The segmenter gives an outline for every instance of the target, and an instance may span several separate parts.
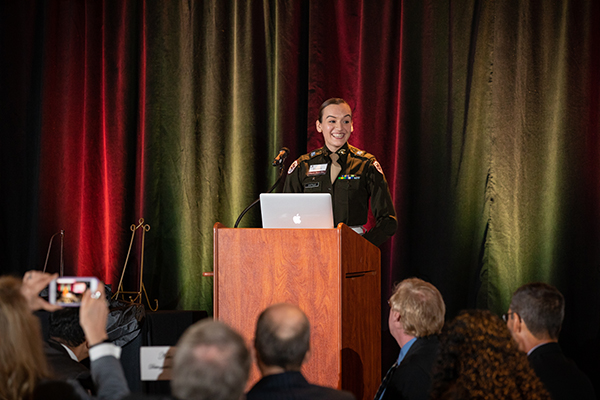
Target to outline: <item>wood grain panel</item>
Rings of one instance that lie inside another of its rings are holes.
[[[380,270],[380,252],[378,248],[358,235],[346,225],[340,224],[341,238],[342,269],[344,276],[342,287],[342,363],[343,367],[342,376],[342,387],[354,393],[357,399],[373,399],[379,386],[381,377],[381,310],[380,299],[381,295]]]
[[[305,365],[303,371],[309,381],[338,388],[340,377],[340,360],[334,349],[341,349],[340,321],[331,317],[339,314],[341,294],[339,278],[340,274],[336,247],[329,244],[337,241],[336,230],[280,230],[258,229],[217,229],[216,252],[220,255],[215,269],[219,279],[214,291],[218,300],[215,306],[215,317],[229,324],[236,329],[251,343],[254,337],[255,323],[260,313],[270,305],[281,302],[297,304],[307,315],[311,323],[311,335],[312,357]],[[251,385],[259,378],[258,371],[254,369],[251,379]]]
[[[352,390],[359,399],[372,398],[378,386],[380,377],[380,265],[379,250],[342,223],[337,229],[229,229],[217,223],[214,229],[214,315],[239,331],[251,346],[254,335],[255,324],[260,312],[270,305],[281,302],[297,304],[307,315],[311,323],[312,358],[303,366],[303,372],[309,381],[321,385]],[[260,378],[254,365],[248,388]]]

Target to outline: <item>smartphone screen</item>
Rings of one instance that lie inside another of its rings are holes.
[[[69,307],[75,307],[80,306],[83,294],[89,288],[93,291],[97,289],[98,280],[94,277],[61,277],[51,282],[49,290],[49,303]]]

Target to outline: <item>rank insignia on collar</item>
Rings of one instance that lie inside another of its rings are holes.
[[[339,149],[339,154],[344,155],[346,153],[346,149],[341,149],[340,151]]]
[[[298,165],[298,161],[297,160],[293,162],[291,166],[290,166],[288,170],[288,174],[291,174]]]
[[[379,173],[383,175],[383,171],[382,168],[378,162],[379,161],[374,161],[373,164],[373,166],[377,169]]]

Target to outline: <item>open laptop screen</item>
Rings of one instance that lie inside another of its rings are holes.
[[[309,229],[322,228],[329,229],[333,228],[333,216],[331,195],[327,193],[262,193],[260,197],[261,212],[263,228],[302,228]]]

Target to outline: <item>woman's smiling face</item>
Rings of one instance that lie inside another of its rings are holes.
[[[343,103],[341,104],[331,104],[323,109],[321,121],[317,120],[316,123],[316,129],[323,134],[326,146],[331,152],[335,152],[343,146],[348,140],[353,130],[352,117],[352,113],[348,104]]]

